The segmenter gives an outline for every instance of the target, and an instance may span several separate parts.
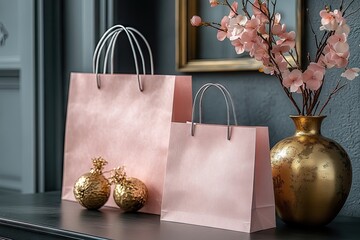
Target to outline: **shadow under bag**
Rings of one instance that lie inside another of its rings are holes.
[[[124,166],[128,176],[138,178],[146,184],[149,194],[147,203],[140,211],[148,213],[160,214],[164,177],[169,143],[171,122],[185,122],[191,118],[192,93],[190,76],[153,75],[152,57],[150,48],[145,38],[136,29],[117,25],[107,31],[99,42],[94,54],[94,73],[71,73],[67,113],[66,133],[65,138],[63,184],[62,193],[62,199],[74,201],[73,188],[75,181],[83,174],[90,171],[92,158],[101,156],[107,160],[106,171],[119,166]],[[107,60],[110,55],[113,60],[115,42],[120,33],[125,33],[129,40],[132,49],[137,74],[113,74],[113,62],[111,66],[111,74],[106,74]],[[143,40],[148,48],[151,61],[151,74],[145,74],[144,58],[137,37]],[[100,54],[108,40],[110,44],[106,51],[104,67],[104,73],[99,73],[99,64]],[[137,49],[143,64],[143,74],[139,74],[136,50]],[[111,195],[105,206],[117,207]]]
[[[231,97],[226,89],[221,84],[205,84],[196,94],[193,106],[193,116],[195,109],[196,101],[200,96],[200,107],[204,93],[211,87],[215,87],[223,93],[227,107],[227,125],[201,124],[195,124],[193,117],[191,123],[172,123],[171,128],[169,149],[161,214],[161,220],[192,224],[245,232],[252,232],[275,227],[275,208],[269,149],[268,127],[257,127],[235,126],[230,125],[230,117],[229,102],[232,108],[236,125],[236,117]],[[199,115],[201,120],[201,109]]]

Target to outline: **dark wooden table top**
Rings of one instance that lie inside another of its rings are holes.
[[[344,217],[339,216],[326,227],[309,229],[296,228],[287,226],[279,221],[276,228],[250,234],[198,226],[160,221],[159,216],[137,213],[125,214],[114,208],[102,208],[98,211],[90,211],[83,208],[77,203],[61,200],[59,191],[39,194],[11,194],[0,197],[0,239],[97,239],[146,240],[167,239],[171,240],[184,239],[189,240],[193,239],[208,240],[240,240],[244,239],[253,240],[291,240],[334,239],[338,240],[355,239],[360,239],[360,218]]]

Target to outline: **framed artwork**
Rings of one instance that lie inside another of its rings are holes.
[[[207,27],[194,27],[190,25],[190,20],[193,15],[200,15],[204,21],[215,21],[220,22],[222,17],[229,14],[229,8],[222,6],[218,6],[215,8],[210,8],[209,1],[197,0],[177,0],[176,5],[176,62],[177,70],[181,72],[199,72],[222,71],[242,71],[257,70],[261,67],[261,63],[252,58],[246,53],[237,55],[229,40],[225,39],[223,43],[216,39],[217,30]],[[282,17],[282,22],[286,23],[288,31],[296,30],[296,42],[300,58],[301,55],[301,47],[302,23],[304,16],[304,0],[293,0],[289,1],[281,0],[277,0],[276,12],[280,13]],[[294,61],[289,57],[288,61]]]

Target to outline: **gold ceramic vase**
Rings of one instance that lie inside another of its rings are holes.
[[[284,139],[275,145],[271,150],[272,176],[273,176],[276,210],[277,214],[285,223],[292,224],[310,226],[316,226],[325,225],[332,221],[340,211],[348,196],[351,187],[352,179],[352,169],[350,160],[345,150],[337,143],[333,140],[323,137],[320,132],[322,120],[326,117],[322,116],[290,116],[294,122],[296,130],[294,136]]]

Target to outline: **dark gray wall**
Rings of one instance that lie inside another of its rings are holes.
[[[262,125],[269,126],[271,146],[281,139],[292,134],[294,130],[292,123],[288,116],[295,113],[294,109],[280,87],[277,78],[256,72],[224,72],[220,73],[193,73],[193,92],[206,82],[218,82],[224,84],[231,92],[236,104],[238,118],[241,125]],[[353,181],[352,190],[345,206],[340,214],[360,216],[360,155],[359,126],[360,110],[359,106],[360,100],[360,79],[356,79],[347,86],[330,104],[325,112],[327,116],[323,126],[323,134],[339,142],[347,151],[350,156],[353,166]],[[159,0],[151,4],[146,8],[140,8],[134,4],[130,4],[126,8],[119,6],[117,23],[135,26],[149,38],[155,54],[156,73],[163,74],[181,74],[175,71],[175,1]],[[356,12],[349,21],[352,31],[349,41],[351,48],[351,57],[352,67],[360,67],[359,59],[360,53],[359,41],[360,37],[360,25],[358,21],[360,12]],[[224,106],[221,98],[216,95],[206,98],[205,122],[224,123]],[[333,0],[327,1],[307,1],[307,6],[310,10],[311,22],[316,29],[319,25],[319,12],[326,3],[336,7],[339,1]],[[306,51],[314,52],[313,37],[307,24],[303,40]],[[330,71],[326,78],[330,84],[325,86],[324,93],[329,91],[329,85],[334,86],[340,75],[340,71]],[[355,1],[352,8],[357,10],[360,6],[360,1]],[[147,12],[143,17],[141,11]]]
[[[349,83],[349,84],[330,104],[325,114],[328,115],[323,127],[323,131],[324,135],[334,139],[340,143],[347,151],[352,162],[353,170],[353,179],[352,190],[345,206],[342,211],[342,214],[360,216],[360,130],[360,109],[359,105],[360,101],[360,78],[358,78]],[[351,50],[351,58],[350,56],[351,67],[360,67],[360,48],[359,44],[360,34],[360,23],[359,25],[360,12],[358,11],[348,18],[348,23],[351,28],[351,34],[348,39]],[[326,4],[330,4],[334,7],[338,5],[340,1],[331,0],[333,1],[309,1],[309,9],[316,13],[318,12],[319,8]],[[335,82],[339,79],[340,71],[329,71],[327,78],[330,84],[325,88],[326,93],[330,91],[329,86],[334,86]],[[309,30],[305,31],[308,35],[306,39],[308,45],[307,49],[311,52],[315,51],[312,34]],[[354,3],[348,11],[350,13],[360,8],[360,1],[354,1]],[[316,19],[312,18],[313,27],[316,23]]]

